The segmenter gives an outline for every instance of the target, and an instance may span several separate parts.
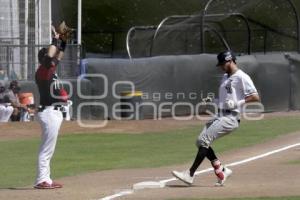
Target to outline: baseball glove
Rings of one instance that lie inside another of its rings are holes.
[[[60,36],[60,38],[64,41],[69,41],[67,40],[71,39],[73,31],[75,30],[67,26],[67,25],[64,20],[56,29],[56,31]]]

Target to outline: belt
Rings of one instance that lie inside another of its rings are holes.
[[[238,112],[230,110],[224,109],[218,109],[218,113],[227,114],[238,115]]]
[[[235,111],[224,109],[218,109],[218,113],[224,115],[231,115],[237,118],[237,119],[240,124],[240,120],[239,113]]]
[[[43,112],[46,108],[53,107],[53,110],[63,111],[63,109],[64,109],[62,105],[48,106],[40,105],[38,108],[38,112]]]

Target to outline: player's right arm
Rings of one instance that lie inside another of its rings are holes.
[[[246,103],[257,102],[261,101],[260,100],[260,98],[256,88],[251,78],[247,75],[242,78],[243,90],[245,98],[239,102],[238,103],[239,106],[241,106]]]

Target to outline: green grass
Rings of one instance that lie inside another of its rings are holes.
[[[228,144],[234,144],[234,147],[231,147],[237,149],[242,147],[249,146],[259,143],[265,142],[280,135],[285,133],[289,133],[297,131],[300,131],[300,121],[299,117],[277,117],[277,118],[255,121],[242,121],[239,129],[235,132],[229,136],[227,136],[215,142],[214,145],[216,151],[224,151],[228,149]]]
[[[262,197],[246,198],[225,198],[219,199],[221,198],[215,199],[205,199],[201,198],[197,199],[171,199],[174,200],[299,200],[300,198],[300,196],[293,196],[291,197]]]
[[[300,160],[294,160],[289,162],[286,164],[299,165],[300,165]]]
[[[185,129],[160,133],[134,134],[95,134],[65,135],[59,138],[55,154],[52,163],[52,177],[58,178],[59,177],[70,176],[88,172],[112,169],[155,167],[191,162],[196,152],[195,142],[201,127],[190,127]],[[0,187],[15,187],[34,183],[38,147],[40,139],[35,139],[4,141],[0,141],[0,167],[1,171],[0,180]],[[286,117],[256,121],[243,121],[239,130],[230,135],[219,140],[214,144],[214,148],[219,152],[244,147],[269,140],[281,134],[293,132],[300,130],[300,120],[296,117]]]

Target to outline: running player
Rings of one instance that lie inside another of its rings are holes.
[[[183,172],[173,171],[172,174],[180,180],[188,184],[192,184],[193,183],[196,171],[205,158],[209,159],[214,169],[214,171],[217,177],[217,181],[216,186],[223,186],[226,180],[232,173],[230,169],[222,165],[211,146],[213,141],[225,135],[230,133],[239,127],[240,115],[243,105],[250,102],[256,102],[260,100],[258,93],[250,77],[246,73],[239,69],[236,63],[236,55],[231,51],[225,51],[217,55],[218,62],[217,66],[222,68],[221,69],[225,72],[219,88],[219,101],[218,105],[219,111],[217,116],[212,120],[207,123],[197,139],[198,152],[194,161],[189,170]]]

